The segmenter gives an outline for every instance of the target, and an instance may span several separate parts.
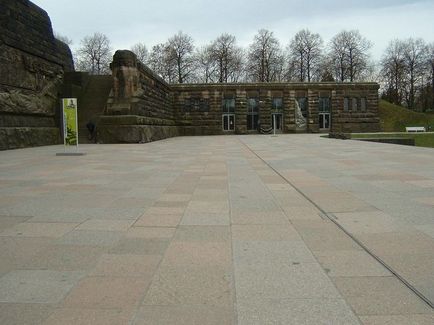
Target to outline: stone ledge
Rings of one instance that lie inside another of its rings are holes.
[[[61,143],[60,132],[58,128],[52,127],[0,127],[0,150],[14,149],[21,148],[36,146],[53,145]]]
[[[126,125],[136,125],[134,126],[143,125],[166,126],[176,126],[175,122],[171,120],[157,118],[140,116],[134,115],[116,115],[114,116],[100,116],[98,122],[98,126],[109,125],[115,126]]]
[[[103,125],[99,124],[97,128],[97,141],[100,143],[143,143],[150,142],[167,138],[179,136],[179,131],[177,126],[146,125]]]

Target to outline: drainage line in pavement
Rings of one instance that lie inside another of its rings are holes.
[[[434,310],[434,303],[426,297],[419,291],[395,271],[380,258],[371,251],[360,241],[349,232],[337,222],[336,218],[332,213],[331,216],[325,211],[302,191],[267,162],[263,159],[254,151],[246,144],[243,141],[239,140],[243,145],[259,159],[277,174],[283,179],[300,194],[312,204],[324,215],[331,221],[348,236],[354,241],[365,251],[388,270],[400,281],[421,299]]]

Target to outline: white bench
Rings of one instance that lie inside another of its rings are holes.
[[[406,127],[406,132],[426,132],[426,131],[425,127]]]

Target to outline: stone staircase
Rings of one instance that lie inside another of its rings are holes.
[[[109,94],[112,87],[112,75],[95,75],[90,77],[86,87],[83,92],[82,96],[79,98],[78,109],[78,119],[79,139],[79,143],[91,143],[88,138],[89,134],[86,124],[90,121],[96,123],[97,116],[102,115],[104,111]]]

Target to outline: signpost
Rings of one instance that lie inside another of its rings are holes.
[[[62,101],[63,130],[64,148],[64,152],[55,154],[58,156],[70,156],[83,155],[86,153],[79,152],[78,141],[78,131],[77,108],[77,98],[63,98]],[[75,150],[69,152],[67,148],[75,146]]]

